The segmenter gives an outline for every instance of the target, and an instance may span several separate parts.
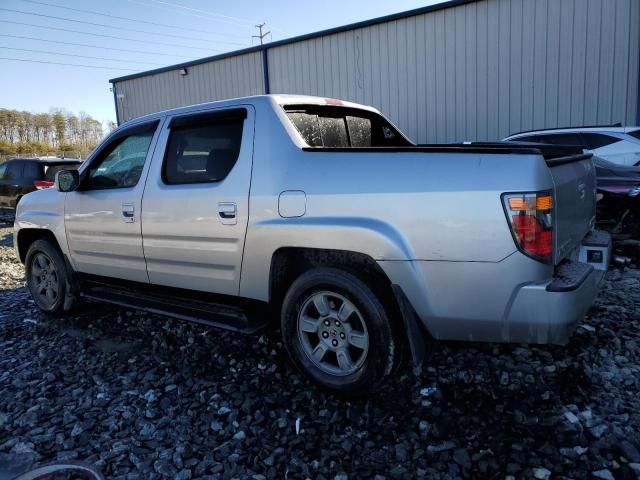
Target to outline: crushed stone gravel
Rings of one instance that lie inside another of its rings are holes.
[[[87,305],[63,319],[50,319],[39,313],[24,286],[23,268],[13,253],[11,224],[0,222],[0,465],[20,461],[37,464],[63,460],[82,461],[98,467],[107,478],[331,479],[460,478],[640,478],[640,269],[610,270],[595,304],[567,346],[536,346],[442,342],[436,346],[428,366],[416,377],[407,366],[378,394],[362,398],[344,398],[317,388],[291,367],[276,333],[245,337],[163,317],[99,305]]]

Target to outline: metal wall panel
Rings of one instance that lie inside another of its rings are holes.
[[[187,67],[188,75],[183,76],[176,70],[169,71],[123,81],[116,83],[116,92],[118,115],[121,122],[147,114],[180,106],[243,96],[264,94],[261,52],[251,53]]]
[[[496,140],[516,131],[574,125],[622,123],[629,125],[638,123],[640,44],[640,0],[480,0],[425,13],[394,19],[268,47],[270,93],[297,93],[339,98],[377,106],[418,143],[450,142],[468,140]],[[253,52],[188,67],[189,75],[182,78],[176,70],[116,82],[120,120],[176,106],[225,98],[263,93],[261,52]]]
[[[384,112],[417,142],[422,143],[474,140],[496,140],[516,131],[574,125],[621,123],[631,125],[638,121],[638,66],[640,51],[640,0],[482,0],[477,2],[268,49],[271,93],[313,94],[372,104]]]

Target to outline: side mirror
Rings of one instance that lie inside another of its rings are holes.
[[[61,192],[70,192],[75,190],[79,185],[79,174],[77,170],[61,170],[56,173],[55,178],[55,187]]]

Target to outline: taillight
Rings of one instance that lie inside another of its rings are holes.
[[[514,239],[519,249],[528,256],[545,263],[552,263],[553,255],[553,198],[549,192],[536,192],[534,193],[524,193],[504,194],[502,198],[505,211]]]
[[[53,187],[55,185],[54,182],[48,181],[34,181],[33,183],[36,189],[40,190]]]

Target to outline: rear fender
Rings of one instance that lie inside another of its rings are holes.
[[[243,260],[240,287],[240,296],[265,301],[269,301],[269,282],[272,257],[277,250],[288,247],[337,250],[347,251],[364,254],[375,260],[410,260],[414,254],[405,237],[390,224],[375,219],[359,217],[301,217],[299,218],[278,218],[257,222],[249,226]]]

